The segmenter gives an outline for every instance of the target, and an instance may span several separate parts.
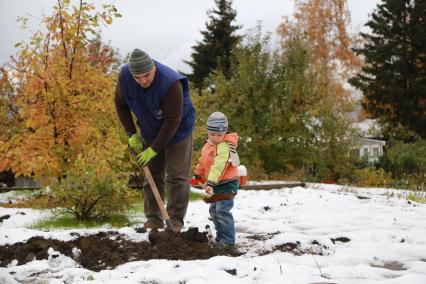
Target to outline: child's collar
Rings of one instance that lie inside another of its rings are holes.
[[[221,141],[221,142],[217,144],[213,143],[210,139],[208,139],[205,141],[211,145],[215,145],[216,146],[221,143],[225,141]]]

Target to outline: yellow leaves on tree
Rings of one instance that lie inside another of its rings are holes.
[[[28,43],[20,43],[17,58],[12,62],[13,68],[12,75],[17,89],[11,99],[16,112],[6,111],[9,116],[1,126],[8,124],[8,135],[1,134],[0,150],[2,158],[0,162],[0,171],[10,168],[17,174],[34,175],[43,182],[49,178],[62,176],[78,154],[88,150],[97,152],[99,157],[108,160],[116,159],[122,145],[119,140],[117,120],[114,115],[113,101],[111,97],[117,72],[113,67],[117,61],[112,50],[102,45],[95,29],[101,24],[109,24],[114,16],[120,16],[112,5],[104,5],[102,12],[96,12],[94,6],[80,0],[79,6],[70,6],[69,1],[58,0],[51,16],[45,16],[42,21],[46,28],[46,33],[36,32]]]
[[[348,28],[350,21],[350,14],[347,8],[347,4],[346,0],[295,0],[295,5],[294,20],[284,16],[282,23],[278,27],[277,32],[281,38],[281,42],[284,48],[292,37],[297,36],[302,37],[310,51],[314,63],[318,71],[324,70],[324,65],[328,71],[330,78],[335,78],[342,81],[347,79],[351,74],[355,70],[361,66],[361,61],[350,48],[357,42],[356,36],[349,33]],[[346,96],[345,90],[340,86],[335,92],[337,96]]]

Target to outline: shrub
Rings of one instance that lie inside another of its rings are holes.
[[[66,177],[62,179],[52,187],[55,198],[61,203],[60,213],[70,213],[78,220],[104,220],[123,212],[129,206],[131,198],[131,193],[125,188],[126,180],[120,180],[115,172],[110,169],[105,162],[90,158],[83,158],[79,155],[73,166],[66,172]]]
[[[389,187],[389,186],[392,182],[391,176],[390,174],[385,172],[382,168],[377,169],[373,167],[369,167],[362,169],[358,169],[354,171],[354,183],[359,186],[366,187]]]
[[[393,147],[389,149],[387,155],[390,164],[389,168],[395,178],[407,180],[409,184],[416,188],[418,190],[423,190],[426,186],[426,139],[420,139],[412,143],[397,142]]]

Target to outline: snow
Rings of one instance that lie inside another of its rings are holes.
[[[409,191],[386,189],[364,188],[319,184],[307,184],[306,188],[301,187],[259,191],[240,191],[236,197],[233,212],[236,224],[238,249],[246,253],[239,257],[218,256],[207,260],[185,261],[154,260],[129,262],[113,269],[94,272],[80,267],[73,259],[52,250],[49,255],[60,254],[47,260],[35,260],[24,265],[12,264],[8,267],[0,267],[0,283],[184,283],[188,284],[203,283],[312,283],[316,282],[349,283],[426,283],[426,205],[407,201],[405,197]],[[71,233],[76,232],[82,235],[111,230],[107,228],[39,231],[31,228],[31,224],[48,216],[49,212],[37,210],[0,208],[0,216],[12,216],[0,223],[0,245],[24,241],[35,235],[62,240],[74,239]],[[193,225],[203,230],[207,224],[214,228],[208,218],[208,206],[201,201],[190,202],[184,230]],[[299,256],[279,251],[263,255],[262,252],[271,251],[275,246],[289,242],[294,243],[298,241],[304,254]],[[136,233],[134,228],[127,227],[115,230],[136,241],[147,241],[147,234]],[[340,237],[350,238],[349,242],[331,241]],[[224,270],[236,269],[236,275],[232,275]],[[253,239],[254,234],[263,238]],[[0,200],[5,199],[0,193]]]

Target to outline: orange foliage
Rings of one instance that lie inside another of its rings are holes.
[[[331,71],[331,77],[336,79],[341,82],[345,80],[357,69],[361,67],[361,61],[351,49],[358,41],[355,35],[351,35],[347,29],[350,23],[350,14],[347,8],[346,0],[295,0],[295,7],[294,20],[284,16],[282,23],[278,27],[277,32],[281,39],[282,46],[285,48],[290,39],[295,36],[303,36],[306,45],[309,49],[317,69],[319,70],[325,66]],[[346,92],[341,85],[336,91],[337,96],[347,96]]]
[[[35,175],[40,181],[48,181],[49,178],[61,176],[80,152],[95,151],[101,159],[113,160],[124,146],[119,141],[119,129],[115,115],[112,96],[117,72],[110,68],[114,57],[106,50],[94,55],[91,42],[87,39],[96,35],[96,27],[102,24],[110,24],[114,16],[120,16],[112,5],[103,5],[103,12],[96,12],[93,5],[80,1],[80,5],[76,7],[69,4],[69,0],[59,0],[51,16],[44,16],[43,23],[48,31],[44,34],[38,30],[32,37],[30,43],[19,43],[15,46],[20,48],[17,58],[13,60],[11,76],[16,85],[12,103],[17,111],[0,125],[7,127],[8,135],[0,135],[0,171],[10,169],[19,175]]]

